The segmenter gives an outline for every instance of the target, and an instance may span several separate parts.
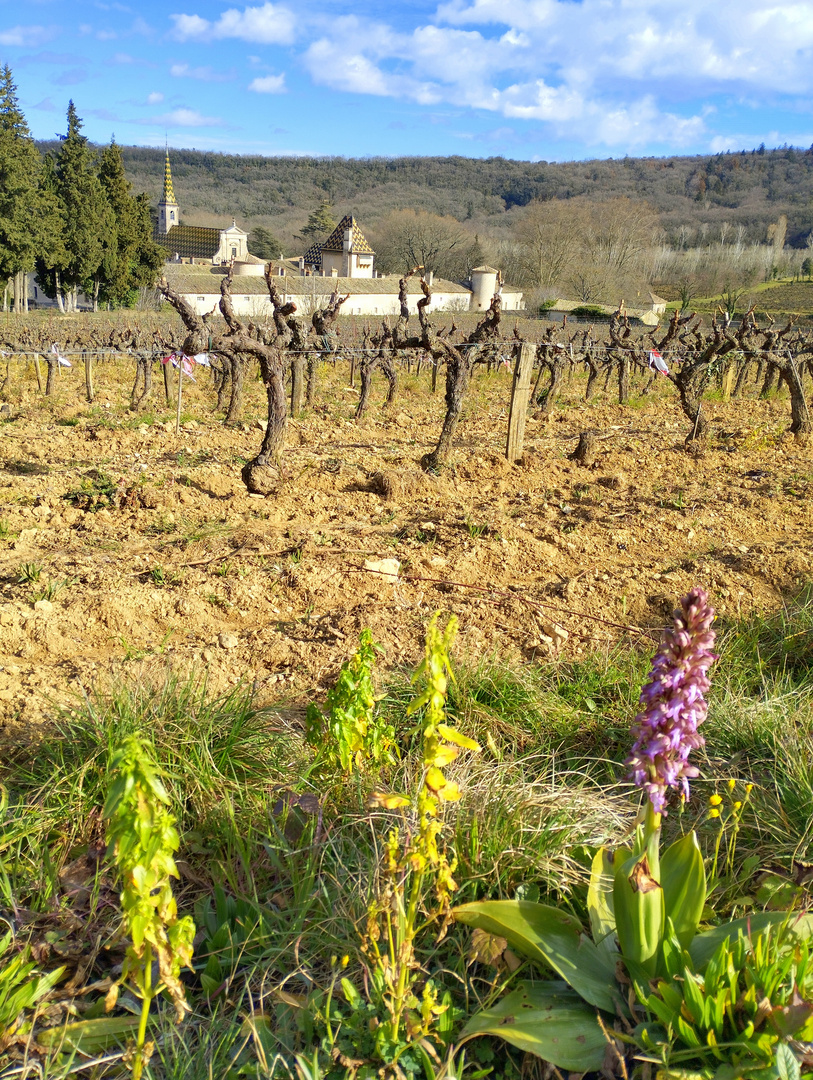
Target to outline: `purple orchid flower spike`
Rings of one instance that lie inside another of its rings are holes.
[[[715,613],[704,590],[696,586],[683,598],[674,614],[674,625],[664,633],[654,661],[649,681],[642,691],[639,701],[644,708],[634,721],[635,742],[627,762],[631,779],[646,792],[656,814],[664,813],[668,787],[679,789],[685,798],[689,797],[689,779],[698,776],[698,769],[688,763],[691,752],[706,743],[697,730],[706,718],[708,709],[704,695],[709,689],[708,669],[718,657],[712,650],[716,634],[711,628]]]

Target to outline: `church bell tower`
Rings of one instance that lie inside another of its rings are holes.
[[[174,195],[169,156],[167,150],[166,154],[164,180],[163,195],[158,205],[158,232],[164,234],[168,233],[170,229],[180,223],[179,207]]]

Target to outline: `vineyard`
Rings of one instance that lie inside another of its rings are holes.
[[[134,657],[178,655],[226,680],[246,677],[300,692],[325,682],[362,626],[371,624],[395,664],[415,657],[418,612],[437,605],[459,613],[470,652],[505,650],[522,660],[595,646],[660,623],[674,593],[696,579],[717,590],[724,610],[767,606],[805,575],[811,536],[809,419],[804,395],[813,345],[791,326],[759,328],[749,316],[737,327],[674,318],[665,331],[644,336],[619,317],[600,329],[500,321],[499,304],[466,330],[434,329],[422,310],[419,336],[403,320],[382,330],[337,318],[340,297],[308,327],[279,310],[271,327],[243,326],[228,310],[228,281],[224,278],[225,320],[202,320],[180,306],[186,332],[164,314],[121,323],[62,324],[58,351],[52,351],[54,325],[11,319],[4,328],[2,553],[4,649],[0,696],[7,724],[25,721],[48,708],[42,689],[56,692]],[[211,356],[178,386],[179,357]],[[397,575],[364,567],[396,559]],[[525,390],[514,372],[526,363]]]

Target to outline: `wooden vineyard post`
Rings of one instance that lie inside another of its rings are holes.
[[[183,357],[179,357],[177,371],[178,385],[176,419],[175,431],[176,435],[180,435],[180,427],[182,392],[183,366]]]
[[[39,361],[39,355],[36,353],[34,353],[34,363],[39,392],[41,393],[43,389],[41,371]]]
[[[723,376],[722,391],[722,397],[724,401],[730,401],[735,374],[734,364],[730,363],[727,366]]]
[[[350,365],[350,380],[349,384],[350,388],[355,388],[355,379],[356,359],[356,355],[354,350],[351,354]]]
[[[534,344],[522,343],[515,365],[509,416],[506,455],[509,462],[513,464],[522,457],[528,401],[530,394],[531,375],[536,352]]]
[[[298,417],[302,410],[303,405],[304,387],[303,383],[305,360],[303,354],[296,354],[292,359],[290,370],[291,370],[291,417]]]
[[[170,362],[162,362],[164,384],[166,404],[169,405],[171,401],[170,374],[169,370]]]
[[[93,375],[93,364],[92,353],[85,350],[82,350],[83,355],[85,372],[86,394],[88,402],[93,402],[94,398]]]
[[[436,392],[438,367],[438,360],[436,357],[432,357],[432,361],[431,365],[432,367],[431,390],[433,394]]]

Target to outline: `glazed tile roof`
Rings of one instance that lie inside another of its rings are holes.
[[[304,259],[306,266],[321,267],[323,245],[320,242],[311,246],[304,254]]]
[[[343,252],[344,231],[352,228],[352,239],[351,252],[359,254],[375,254],[363,234],[353,215],[345,215],[337,226],[327,239],[321,246],[323,250],[334,252]]]
[[[170,258],[176,254],[182,258],[191,258],[212,259],[220,247],[221,229],[178,225],[172,227],[167,234],[156,233],[154,237],[156,242],[170,252]]]
[[[162,202],[165,204],[171,204],[178,205],[174,194],[169,157],[167,149],[166,155],[164,180],[163,197]]]

